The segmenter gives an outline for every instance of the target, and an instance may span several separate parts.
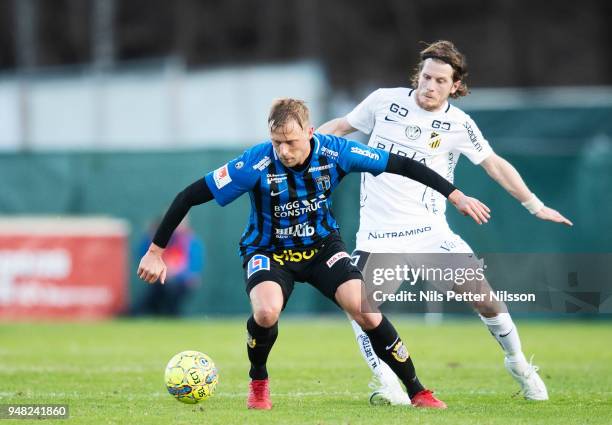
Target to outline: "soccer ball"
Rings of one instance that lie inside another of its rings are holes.
[[[165,380],[168,392],[178,400],[185,403],[194,404],[200,401],[204,400],[213,395],[218,381],[218,372],[211,358],[205,354],[197,351],[184,351],[177,354],[171,358],[166,367],[165,374]]]

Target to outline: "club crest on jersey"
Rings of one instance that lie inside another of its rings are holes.
[[[315,180],[318,190],[323,191],[329,190],[331,185],[330,178],[330,176],[324,175],[325,176],[320,176],[315,179]]]
[[[249,261],[247,269],[247,279],[251,277],[255,273],[261,270],[270,270],[270,259],[266,256],[258,254],[252,257]]]
[[[429,139],[428,146],[433,149],[437,149],[440,146],[441,142],[441,138],[439,134],[435,132],[432,132]]]
[[[391,355],[399,362],[406,362],[409,356],[408,350],[402,341],[398,341],[393,348]]]
[[[415,140],[419,138],[421,134],[421,130],[419,126],[415,125],[408,125],[405,130],[405,133],[406,137],[412,140]]]

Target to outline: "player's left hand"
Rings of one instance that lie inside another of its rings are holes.
[[[534,215],[540,219],[559,223],[564,224],[568,226],[573,226],[573,223],[568,219],[562,215],[557,211],[548,207],[544,206]]]
[[[458,211],[464,215],[472,217],[478,224],[487,223],[490,218],[490,209],[483,203],[477,199],[465,195],[459,190],[457,189],[451,193],[448,198],[451,203],[456,207]]]

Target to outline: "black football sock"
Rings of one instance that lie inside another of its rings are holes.
[[[407,349],[393,326],[383,314],[382,322],[374,329],[365,331],[369,338],[373,348],[378,357],[388,365],[403,383],[407,390],[408,394],[411,398],[417,393],[424,389],[416,375],[415,368]]]
[[[251,365],[249,375],[251,379],[259,380],[266,379],[268,375],[266,366],[267,358],[278,335],[278,322],[269,328],[260,327],[257,323],[252,315],[247,322],[247,347],[248,355]]]

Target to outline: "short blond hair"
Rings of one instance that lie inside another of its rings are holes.
[[[290,98],[281,98],[274,101],[271,107],[268,119],[268,124],[270,131],[275,131],[283,127],[294,119],[303,130],[310,121],[309,110],[304,101],[302,100]]]

